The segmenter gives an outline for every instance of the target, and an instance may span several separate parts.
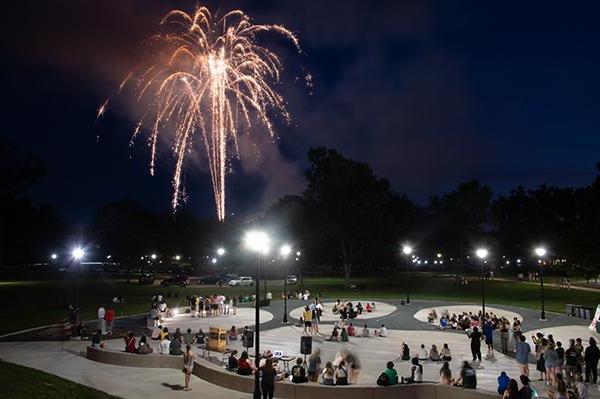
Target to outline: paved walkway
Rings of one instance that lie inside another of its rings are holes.
[[[197,378],[191,378],[192,391],[188,392],[181,391],[184,382],[183,374],[180,370],[125,367],[116,366],[94,362],[86,359],[82,354],[87,343],[71,341],[65,342],[10,342],[0,343],[0,358],[5,361],[41,370],[58,376],[126,399],[171,398],[182,398],[201,397],[215,399],[247,399],[250,395],[243,393],[223,388],[206,382]]]

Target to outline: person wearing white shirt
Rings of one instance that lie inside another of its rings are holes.
[[[166,336],[161,342],[160,340],[159,349],[159,353],[168,355],[171,342]]]
[[[376,335],[380,337],[388,337],[387,328],[382,324],[380,329],[376,331]]]
[[[105,315],[106,311],[104,307],[100,306],[98,309],[97,316],[98,316],[97,329],[100,330],[102,335],[106,333],[106,326]]]

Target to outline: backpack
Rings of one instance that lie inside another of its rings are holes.
[[[378,378],[376,383],[380,386],[386,386],[390,385],[389,379],[388,375],[384,372],[382,372]]]

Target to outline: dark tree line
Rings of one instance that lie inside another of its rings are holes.
[[[420,256],[432,258],[439,251],[455,265],[466,264],[476,245],[487,245],[497,259],[501,254],[509,259],[531,257],[532,247],[542,243],[552,250],[552,258],[569,260],[561,266],[583,274],[598,274],[600,261],[600,176],[587,187],[572,188],[542,187],[529,190],[519,186],[506,195],[494,196],[491,188],[476,181],[463,182],[454,190],[442,196],[433,196],[425,206],[417,205],[391,187],[388,181],[376,176],[368,164],[347,158],[335,150],[321,147],[308,151],[309,168],[305,172],[306,186],[301,194],[282,196],[260,218],[250,221],[232,218],[223,223],[212,220],[201,220],[185,212],[153,212],[130,200],[117,201],[99,207],[93,222],[80,235],[100,254],[111,254],[111,259],[129,265],[142,263],[140,257],[151,251],[163,254],[181,254],[184,262],[196,267],[205,264],[218,245],[228,247],[228,263],[243,265],[248,261],[241,248],[241,237],[248,228],[258,225],[268,229],[276,242],[289,241],[302,251],[302,264],[311,266],[309,271],[319,273],[343,273],[349,283],[353,274],[396,269],[401,261],[400,244],[409,241]],[[0,140],[0,265],[5,266],[45,260],[53,249],[62,247],[73,233],[49,205],[36,206],[27,199],[27,189],[44,176],[45,169],[39,159],[32,155],[19,153],[9,142]]]

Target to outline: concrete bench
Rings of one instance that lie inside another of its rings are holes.
[[[122,366],[152,368],[160,368],[183,369],[183,356],[164,355],[152,353],[143,355],[139,354],[96,348],[88,346],[86,350],[86,357],[91,360],[104,363]]]
[[[401,385],[382,387],[372,384],[357,384],[345,386],[325,386],[313,383],[295,384],[286,380],[277,382],[275,388],[275,394],[278,398],[289,399],[396,399],[400,398],[421,399],[498,399],[498,394],[481,390],[472,390],[429,383]],[[183,366],[183,356],[152,354],[142,355],[97,348],[87,347],[87,358],[94,361],[121,366],[155,368],[168,368],[181,370]],[[254,376],[242,376],[226,370],[222,367],[202,359],[197,358],[194,365],[193,374],[199,378],[216,385],[241,392],[252,393],[254,389]]]

